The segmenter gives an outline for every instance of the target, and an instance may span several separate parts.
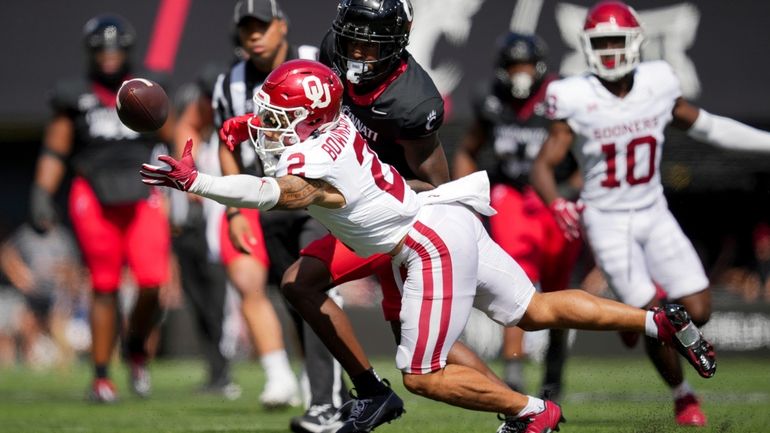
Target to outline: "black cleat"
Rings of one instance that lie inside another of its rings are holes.
[[[321,405],[312,405],[303,415],[292,418],[290,422],[290,430],[295,433],[333,433],[338,431],[343,424],[342,413],[335,408],[330,404],[325,404]]]
[[[388,388],[386,394],[363,398],[354,398],[350,403],[350,414],[342,426],[336,433],[355,433],[370,432],[378,426],[384,423],[393,421],[405,413],[403,402],[390,387],[389,381],[382,379]]]

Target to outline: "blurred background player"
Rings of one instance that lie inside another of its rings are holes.
[[[225,271],[219,256],[218,242],[219,232],[218,228],[223,206],[213,201],[173,190],[170,199],[170,216],[174,251],[180,267],[181,283],[190,303],[199,332],[199,339],[203,355],[208,365],[208,378],[199,391],[220,394],[231,400],[241,395],[240,387],[232,381],[229,358],[223,353],[223,340],[226,296],[227,292]],[[225,68],[217,64],[209,64],[202,69],[193,83],[181,86],[178,92],[176,104],[179,114],[174,133],[177,154],[181,154],[180,140],[184,143],[189,137],[201,145],[196,148],[196,162],[212,172],[219,172],[219,140],[213,124],[212,96],[218,75]]]
[[[529,184],[529,176],[531,165],[548,133],[549,120],[545,116],[545,94],[548,84],[558,77],[547,73],[546,57],[547,49],[540,36],[510,32],[500,39],[495,67],[495,78],[479,90],[474,101],[474,119],[454,155],[453,178],[460,178],[478,170],[478,162],[484,145],[491,144],[494,151],[494,166],[490,171],[491,189],[491,205],[498,213],[489,218],[489,227],[492,238],[519,263],[533,283],[544,292],[566,289],[570,282],[570,274],[580,249],[580,241],[567,239],[558,226],[550,211]],[[505,366],[503,378],[509,386],[520,391],[524,391],[523,362],[523,331],[517,327],[505,328],[502,351]],[[546,373],[541,393],[549,399],[556,400],[561,388],[561,373],[566,354],[564,330],[551,330],[546,362]],[[575,159],[568,158],[557,168],[557,181],[566,189],[577,190],[567,181],[575,173]]]
[[[327,233],[326,229],[302,210],[261,214],[252,209],[227,208],[222,221],[221,254],[231,280],[244,296],[243,307],[267,376],[267,382],[260,399],[265,406],[297,405],[298,388],[285,352],[280,324],[265,289],[268,278],[278,283],[282,274],[299,255],[300,248]],[[253,115],[253,96],[269,73],[286,60],[317,57],[318,48],[306,45],[294,46],[287,41],[288,24],[277,2],[273,0],[238,1],[235,7],[234,18],[239,44],[248,58],[233,65],[228,72],[220,76],[214,92],[215,125],[225,130],[238,129],[238,123]],[[301,337],[308,382],[307,410],[303,416],[292,419],[290,427],[294,432],[333,430],[340,426],[336,410],[348,399],[340,366],[312,331],[296,317],[297,328]],[[223,135],[220,150],[221,171],[224,175],[242,173],[274,174],[276,155],[263,152],[257,155],[246,134],[237,137]]]
[[[669,124],[687,131],[691,137],[728,149],[770,151],[770,134],[695,107],[681,97],[680,84],[671,67],[663,61],[641,62],[639,51],[645,36],[635,11],[620,1],[607,1],[596,4],[588,13],[581,38],[590,73],[552,82],[547,91],[548,114],[553,120],[548,137],[533,166],[532,183],[544,201],[556,210],[556,218],[570,236],[577,236],[581,226],[610,287],[625,304],[646,308],[660,304],[653,281],[661,286],[671,300],[685,306],[698,326],[705,324],[711,315],[711,295],[702,265],[692,245],[668,209],[660,178],[660,165],[665,126]],[[646,347],[649,357],[671,390],[674,398],[676,423],[683,425],[704,426],[706,418],[692,389],[683,376],[678,357],[672,348],[648,338]],[[585,180],[580,197],[585,209],[560,197],[554,177],[555,168],[571,149],[579,162]]]
[[[68,229],[60,223],[56,223],[44,233],[36,231],[28,224],[20,225],[0,246],[0,273],[4,274],[15,289],[24,297],[25,305],[21,312],[18,332],[25,364],[37,370],[57,366],[67,366],[74,358],[75,353],[67,337],[67,328],[86,285],[85,273],[75,241]]]
[[[153,134],[140,134],[129,129],[119,121],[115,108],[116,92],[123,81],[132,75],[130,53],[136,36],[130,24],[118,16],[100,15],[88,21],[82,31],[89,71],[85,79],[60,82],[52,97],[53,117],[47,126],[31,192],[31,223],[38,230],[43,232],[52,228],[56,218],[52,197],[59,187],[68,165],[76,172],[69,195],[70,219],[92,281],[93,293],[90,315],[92,338],[92,358],[95,376],[89,397],[98,402],[113,402],[117,399],[116,388],[109,378],[108,366],[118,331],[117,291],[120,285],[122,266],[127,262],[140,289],[125,335],[124,354],[130,367],[131,389],[141,397],[149,396],[150,388],[145,341],[159,317],[158,287],[167,280],[169,271],[169,230],[160,193],[137,183],[135,165],[150,160],[152,148],[159,139]],[[170,140],[173,120],[169,120],[158,134],[166,141]]]

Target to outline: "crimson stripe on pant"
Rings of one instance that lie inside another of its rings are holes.
[[[430,242],[440,258],[439,269],[442,275],[442,298],[439,328],[435,345],[431,358],[431,371],[435,371],[441,368],[440,361],[442,349],[446,338],[450,321],[452,302],[452,262],[450,253],[447,246],[435,231],[418,221],[413,227]],[[412,360],[412,370],[422,372],[422,362],[430,333],[430,329],[433,304],[432,300],[434,288],[433,270],[434,261],[427,249],[408,235],[406,245],[418,254],[422,262],[423,286],[423,300],[420,313],[420,323],[416,345]]]

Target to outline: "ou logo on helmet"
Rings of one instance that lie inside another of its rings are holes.
[[[310,75],[303,79],[302,84],[306,97],[313,102],[310,106],[311,109],[318,108],[326,108],[331,102],[331,97],[328,83],[324,84],[321,81],[317,76]]]

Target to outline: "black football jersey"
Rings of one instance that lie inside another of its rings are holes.
[[[550,120],[545,117],[545,89],[552,78],[548,77],[528,100],[520,101],[514,99],[493,83],[479,89],[473,100],[473,108],[476,118],[484,128],[490,144],[494,152],[496,165],[490,174],[494,183],[504,183],[519,187],[527,184],[532,164],[548,134]]]
[[[443,99],[428,74],[408,53],[404,56],[401,66],[377,88],[364,95],[354,94],[352,86],[346,84],[344,73],[333,65],[333,34],[328,32],[322,43],[320,61],[333,69],[341,78],[346,85],[343,101],[343,112],[352,119],[358,130],[367,141],[369,145],[378,155],[380,159],[394,167],[407,179],[413,179],[417,177],[408,165],[400,141],[419,139],[435,133],[444,121],[444,110]]]
[[[110,89],[96,82],[84,79],[71,79],[58,82],[52,92],[50,102],[55,113],[64,114],[71,118],[74,124],[74,141],[70,161],[75,171],[87,179],[103,203],[108,204],[128,203],[148,196],[150,190],[138,180],[136,173],[141,164],[150,161],[152,149],[158,141],[155,133],[138,133],[128,128],[119,120],[116,109],[116,99],[117,89]],[[146,77],[162,84],[164,77],[145,73],[136,76]]]

